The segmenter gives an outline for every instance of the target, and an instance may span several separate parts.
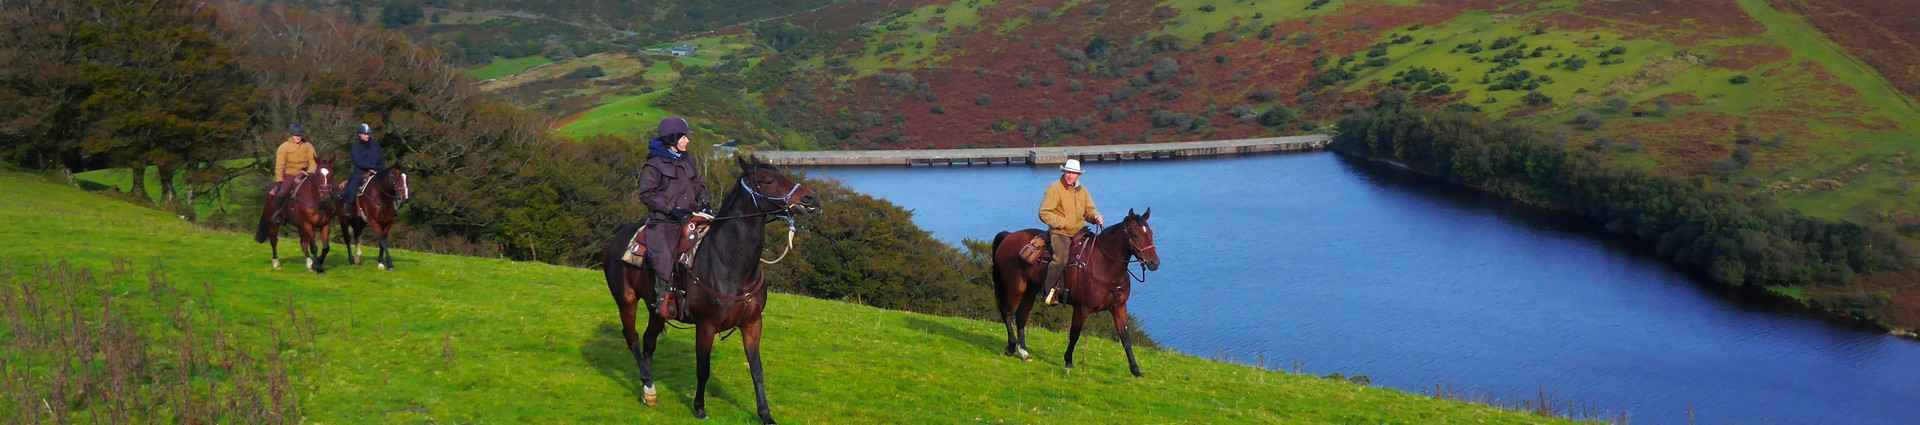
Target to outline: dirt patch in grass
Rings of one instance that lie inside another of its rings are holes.
[[[1662,165],[1655,171],[1672,176],[1692,176],[1710,171],[1712,163],[1729,156],[1733,149],[1732,138],[1743,128],[1744,120],[1731,114],[1708,112],[1690,112],[1662,121],[1622,120],[1609,125],[1609,132],[1619,141],[1639,141]]]
[[[1920,13],[1916,13],[1912,2],[1881,0],[1772,0],[1773,7],[1798,13],[1802,15],[1855,58],[1869,64],[1909,97],[1920,97]]]
[[[1790,59],[1792,54],[1788,49],[1772,44],[1753,43],[1716,48],[1712,51],[1713,59],[1708,63],[1714,67],[1739,70],[1746,70],[1762,64],[1768,64]]]
[[[1681,45],[1691,45],[1704,40],[1758,35],[1764,33],[1766,27],[1744,14],[1734,0],[1643,0],[1639,1],[1588,1],[1569,11],[1554,14],[1545,18],[1545,22],[1555,27],[1574,30],[1603,29],[1620,33],[1630,38],[1650,38],[1670,40]]]

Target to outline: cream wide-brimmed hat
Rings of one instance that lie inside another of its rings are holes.
[[[1067,159],[1064,164],[1060,167],[1061,171],[1079,174],[1083,173],[1080,161],[1076,159]]]

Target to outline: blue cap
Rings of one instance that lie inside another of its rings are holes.
[[[287,131],[292,135],[297,136],[304,136],[305,132],[304,128],[301,124],[296,122],[290,124]]]
[[[360,123],[356,128],[356,134],[370,134],[372,133],[370,125],[365,123]]]

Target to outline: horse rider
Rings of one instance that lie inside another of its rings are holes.
[[[1089,191],[1079,183],[1083,171],[1079,160],[1069,159],[1060,167],[1061,177],[1047,188],[1038,212],[1039,217],[1049,228],[1048,234],[1053,258],[1047,269],[1047,277],[1045,281],[1045,301],[1047,305],[1057,305],[1056,292],[1059,287],[1069,260],[1070,243],[1074,236],[1084,228],[1086,223],[1104,225],[1104,220],[1098,211]]]
[[[315,149],[312,144],[308,142],[302,124],[294,123],[288,127],[289,137],[276,149],[273,182],[270,187],[267,208],[277,213],[287,197],[291,195],[292,184],[298,179],[303,179],[318,168],[319,164]]]
[[[345,189],[337,196],[348,215],[357,214],[358,210],[353,204],[357,200],[361,186],[375,174],[385,169],[384,153],[380,144],[372,135],[370,124],[362,123],[356,127],[355,133],[356,141],[351,144],[351,160],[353,172],[349,176]]]
[[[642,169],[640,187],[640,198],[648,208],[644,241],[648,247],[646,259],[659,280],[655,284],[657,307],[663,317],[678,318],[677,294],[684,289],[675,287],[675,263],[680,254],[680,241],[684,236],[690,217],[711,218],[708,190],[694,157],[688,152],[691,129],[686,119],[677,116],[663,119],[658,124],[656,137],[650,141],[648,159]]]

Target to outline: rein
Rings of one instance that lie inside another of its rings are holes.
[[[797,225],[790,214],[793,204],[788,200],[802,187],[800,183],[795,183],[786,194],[778,197],[770,196],[757,192],[747,184],[746,180],[744,177],[737,179],[740,187],[748,193],[756,208],[760,207],[760,199],[766,199],[770,201],[777,201],[785,205],[782,209],[715,218],[707,221],[715,223],[722,221],[756,217],[773,217],[781,219],[787,222],[789,228],[787,241],[782,253],[772,260],[758,259],[765,264],[776,264],[783,260],[792,250],[797,231]]]

